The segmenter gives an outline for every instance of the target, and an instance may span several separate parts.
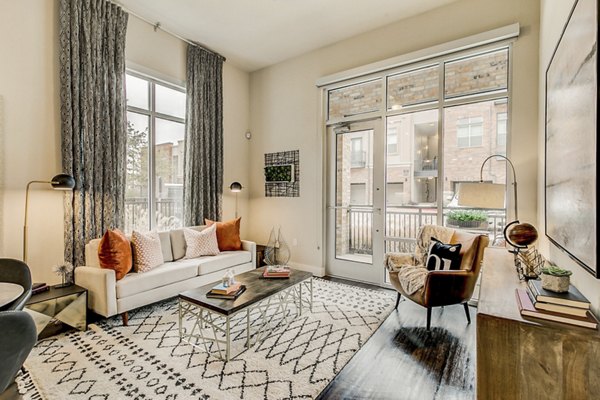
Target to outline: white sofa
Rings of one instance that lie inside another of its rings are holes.
[[[91,240],[85,247],[86,266],[75,267],[75,284],[88,289],[88,307],[98,314],[107,317],[119,314],[123,315],[123,323],[127,324],[127,311],[168,298],[176,296],[181,292],[220,280],[227,269],[232,269],[237,274],[254,269],[256,265],[256,243],[242,240],[242,251],[225,251],[215,256],[207,256],[191,259],[184,259],[186,246],[182,228],[159,233],[163,256],[164,264],[144,273],[131,272],[117,282],[114,270],[101,268],[98,259],[98,247],[101,239]],[[205,226],[198,226],[191,229],[202,230]]]

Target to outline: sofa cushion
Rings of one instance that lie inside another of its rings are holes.
[[[216,231],[216,225],[199,232],[195,229],[183,228],[183,230],[186,242],[186,253],[185,258],[188,259],[196,258],[202,256],[212,256],[217,255],[220,253],[217,240]]]
[[[163,264],[147,272],[141,273],[130,273],[116,283],[116,292],[117,298],[122,298],[177,282],[193,278],[198,275],[198,259],[191,259],[187,260],[182,260]]]
[[[147,272],[160,265],[163,264],[163,257],[159,235],[155,232],[148,232],[144,233],[133,231],[131,239],[134,257],[134,268],[135,272]]]
[[[223,251],[232,250],[241,250],[242,246],[240,236],[240,228],[241,216],[233,220],[222,222],[218,222],[207,219],[204,220],[207,226],[217,225],[217,238],[219,246],[219,250]]]
[[[175,229],[170,231],[170,239],[171,243],[172,253],[173,260],[177,260],[181,259],[185,256],[186,250],[186,244],[183,229]],[[207,226],[202,225],[200,226],[194,226],[188,228],[193,229],[201,231]]]
[[[117,229],[113,230],[107,230],[100,242],[98,249],[98,259],[101,267],[114,270],[116,275],[116,280],[120,280],[128,273],[129,273],[133,266],[131,246],[130,242],[120,230]]]
[[[101,241],[101,237],[97,239],[93,239],[88,242],[85,247],[85,258],[86,266],[90,267],[101,268],[98,257],[98,249]]]
[[[168,262],[173,261],[172,247],[171,245],[170,232],[168,231],[164,231],[162,232],[158,232],[159,237],[161,244],[161,248],[163,256],[163,260],[164,262]]]
[[[251,252],[247,251],[226,251],[214,256],[206,256],[195,259],[198,263],[198,275],[205,275],[213,272],[230,268],[244,263],[251,262],[252,258]]]

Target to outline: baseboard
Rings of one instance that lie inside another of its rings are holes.
[[[292,262],[289,262],[290,267],[304,271],[313,273],[314,276],[321,277],[325,276],[325,269],[321,267]]]

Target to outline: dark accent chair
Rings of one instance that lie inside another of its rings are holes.
[[[37,341],[37,335],[35,323],[30,315],[25,311],[19,311],[12,310],[0,312],[0,359],[2,363],[0,370],[0,394],[4,392],[12,383],[18,371],[22,368],[23,364]]]
[[[461,243],[462,247],[460,252],[462,256],[460,270],[442,271],[429,271],[425,278],[424,286],[416,292],[409,295],[404,290],[399,280],[398,271],[392,271],[392,265],[423,265],[424,259],[427,255],[432,229],[439,230],[449,229],[440,226],[424,225],[418,233],[416,254],[408,253],[387,253],[385,257],[385,264],[388,269],[391,283],[398,292],[396,305],[396,309],[402,295],[427,309],[427,330],[430,331],[431,309],[435,307],[459,304],[463,304],[468,323],[471,323],[469,309],[467,303],[472,296],[479,275],[485,249],[489,243],[489,237],[485,235],[479,235],[460,230],[455,230],[449,242],[453,244]]]
[[[23,262],[19,260],[7,258],[0,258],[0,282],[14,283],[23,286],[25,290],[20,296],[12,302],[0,308],[0,311],[11,310],[22,310],[31,296],[32,283],[30,271],[29,267]]]

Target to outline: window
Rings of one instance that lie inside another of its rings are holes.
[[[394,154],[398,153],[398,139],[397,132],[395,128],[388,128],[387,135],[387,154]]]
[[[457,133],[458,147],[463,148],[474,147],[478,147],[482,145],[483,131],[483,117],[470,117],[468,118],[463,118],[458,120],[457,125]]]
[[[351,168],[364,168],[366,164],[366,153],[363,149],[363,140],[362,136],[357,138],[351,138]]]
[[[125,206],[125,229],[127,233],[133,230],[146,231],[151,229],[164,230],[183,226],[183,170],[186,96],[183,88],[158,81],[129,71],[126,76],[127,108],[127,165]]]
[[[506,150],[507,127],[507,112],[497,113],[497,145],[500,151],[504,148],[504,154]]]

